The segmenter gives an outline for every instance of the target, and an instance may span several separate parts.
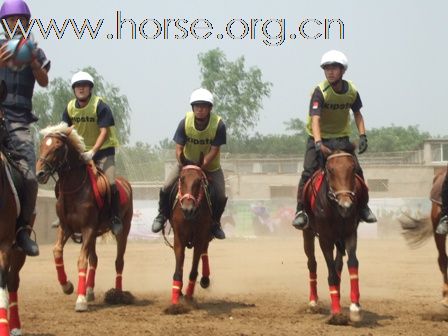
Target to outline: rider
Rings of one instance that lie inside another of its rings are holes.
[[[441,213],[440,215],[441,217],[437,226],[436,231],[437,234],[448,234],[448,177],[447,179],[448,173],[445,177],[442,187],[441,196],[442,200]]]
[[[367,151],[367,140],[363,117],[360,111],[362,104],[359,93],[351,82],[342,79],[348,65],[346,56],[341,51],[331,50],[323,55],[321,61],[321,67],[324,71],[326,79],[316,87],[311,97],[307,127],[307,132],[309,136],[307,144],[302,175],[298,186],[296,214],[292,224],[296,229],[305,229],[308,225],[308,216],[304,210],[302,197],[304,185],[323,162],[323,158],[334,150],[339,149],[355,154],[349,138],[351,132],[349,112],[351,108],[360,137],[359,146],[359,155]],[[367,204],[360,211],[360,219],[368,223],[377,222],[375,217]],[[354,154],[356,164],[356,173],[364,179],[362,170]]]
[[[30,125],[39,119],[32,113],[32,100],[35,82],[45,88],[48,84],[48,72],[50,68],[50,62],[46,57],[42,49],[35,47],[31,61],[21,67],[12,67],[9,61],[12,55],[7,49],[6,42],[11,38],[5,34],[0,39],[0,80],[6,82],[7,92],[6,98],[1,104],[4,111],[9,134],[9,138],[6,144],[7,150],[11,153],[10,157],[14,159],[24,178],[23,195],[21,200],[22,210],[17,222],[16,245],[31,257],[39,255],[38,245],[30,239],[28,229],[33,226],[36,214],[36,205],[38,186],[35,174],[36,158],[34,142],[30,129]],[[10,31],[14,31],[19,19],[25,31],[29,25],[31,13],[26,3],[22,0],[5,0],[0,9],[0,19],[5,31],[4,19]],[[16,35],[22,34],[21,30],[17,29]]]
[[[84,139],[87,151],[81,154],[86,162],[93,160],[96,166],[103,170],[107,178],[111,188],[111,229],[115,235],[119,234],[122,230],[122,222],[119,216],[119,210],[120,206],[119,195],[115,181],[115,150],[118,145],[118,140],[116,134],[114,117],[110,108],[101,98],[93,94],[94,80],[91,74],[81,71],[74,74],[71,81],[72,88],[75,96],[68,104],[62,115],[62,121],[66,122],[69,126],[74,125],[77,131]]]
[[[155,233],[161,231],[170,213],[169,204],[170,191],[178,178],[181,166],[181,156],[184,155],[187,160],[198,162],[200,158],[201,153],[205,154],[203,163],[201,167],[211,179],[215,191],[213,209],[213,217],[212,232],[215,238],[220,239],[225,239],[225,234],[221,227],[220,219],[225,207],[227,200],[225,193],[225,184],[223,172],[220,163],[220,146],[226,144],[226,128],[224,123],[220,117],[211,112],[213,107],[213,96],[211,92],[205,89],[201,88],[196,90],[191,94],[190,103],[192,107],[192,112],[188,112],[185,117],[179,124],[173,139],[176,143],[176,156],[178,163],[168,175],[163,186],[160,191],[159,206],[159,212],[152,225],[152,231]]]

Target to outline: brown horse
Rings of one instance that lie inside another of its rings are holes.
[[[181,170],[178,182],[178,193],[172,213],[169,219],[174,232],[174,249],[176,262],[175,271],[173,278],[171,308],[175,310],[170,312],[176,312],[182,292],[183,282],[183,269],[186,247],[190,248],[194,247],[192,266],[189,276],[189,281],[186,293],[186,299],[192,302],[198,271],[199,260],[202,259],[202,277],[200,283],[201,287],[206,288],[210,285],[209,275],[210,275],[208,255],[207,252],[210,239],[210,232],[212,220],[211,210],[207,195],[207,178],[204,172],[200,167],[201,164],[197,165],[190,164],[183,162],[184,166]]]
[[[330,287],[332,323],[348,323],[346,317],[341,314],[340,295],[340,281],[343,265],[343,256],[347,251],[348,257],[347,262],[350,276],[351,292],[350,319],[358,322],[361,318],[361,307],[359,303],[358,260],[356,256],[357,240],[357,229],[359,222],[359,211],[361,204],[366,201],[366,188],[363,182],[355,173],[355,158],[349,153],[337,151],[327,157],[325,168],[317,171],[306,185],[304,195],[304,202],[306,210],[309,215],[310,227],[303,231],[304,243],[304,249],[308,259],[310,290],[309,305],[315,307],[318,301],[317,288],[317,277],[316,272],[317,266],[314,249],[315,236],[318,236],[320,246],[324,255],[328,270],[328,283]],[[334,257],[334,247],[336,247],[336,257]]]
[[[441,302],[444,307],[448,308],[448,257],[446,251],[446,235],[440,234],[436,234],[435,231],[441,216],[441,199],[442,185],[446,175],[447,171],[445,170],[435,176],[433,180],[433,186],[431,192],[431,212],[429,217],[421,218],[417,219],[403,213],[403,215],[398,218],[405,232],[403,233],[408,243],[412,247],[418,247],[429,238],[433,236],[435,241],[436,247],[438,251],[438,263],[443,279],[443,286],[442,293],[443,297]]]
[[[37,176],[39,183],[46,183],[51,175],[58,174],[56,211],[60,222],[58,229],[56,244],[53,251],[59,282],[65,294],[72,294],[73,286],[71,282],[67,280],[63,259],[63,248],[68,239],[74,234],[81,234],[82,240],[81,252],[78,261],[78,278],[77,299],[75,307],[75,311],[84,311],[88,309],[87,302],[94,299],[94,291],[95,276],[98,260],[96,252],[96,238],[109,230],[110,222],[110,206],[108,200],[101,206],[102,197],[96,197],[100,191],[94,187],[96,183],[100,184],[102,179],[100,175],[96,181],[90,165],[86,164],[80,156],[85,147],[82,139],[74,129],[63,123],[59,125],[48,127],[40,132],[44,135],[40,145],[40,156],[37,163]],[[120,216],[123,222],[123,231],[116,236],[117,244],[117,256],[115,262],[116,274],[115,289],[119,294],[122,290],[122,273],[124,266],[124,256],[133,213],[132,189],[130,185],[124,178],[118,177],[116,183],[120,193],[121,203]],[[89,271],[87,276],[87,268],[89,264]],[[111,196],[106,194],[106,199]]]
[[[0,109],[0,336],[21,335],[21,324],[19,316],[18,301],[18,291],[20,280],[19,273],[25,262],[26,255],[13,247],[16,235],[16,221],[20,211],[20,204],[12,181],[11,174],[20,175],[13,166],[9,164],[5,154],[4,141],[8,136],[3,110]],[[3,80],[0,85],[0,102],[4,100],[6,92]],[[9,322],[8,319],[8,305],[9,307]],[[34,224],[34,217],[30,225]]]

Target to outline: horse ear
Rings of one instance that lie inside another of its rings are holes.
[[[1,80],[0,85],[0,102],[2,102],[6,99],[7,93],[7,89],[6,84],[4,80]]]
[[[200,154],[199,163],[198,161],[198,166],[201,167],[203,165],[204,161],[204,154],[202,151]]]
[[[69,127],[68,126],[66,133],[67,136],[69,136],[73,130],[74,129],[74,125],[73,125]]]

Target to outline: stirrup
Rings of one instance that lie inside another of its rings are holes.
[[[16,230],[15,241],[13,247],[21,251],[27,255],[28,256],[37,256],[40,254],[39,249],[37,242],[36,234],[34,230],[31,226],[27,225],[25,226],[21,226]],[[29,235],[28,236],[28,232],[25,232],[26,237],[24,239],[29,241],[28,242],[22,241],[23,244],[29,246],[21,246],[18,242],[18,238],[20,233],[25,230],[29,230],[31,231]],[[34,236],[34,241],[31,237],[31,232]]]
[[[123,228],[123,224],[121,219],[118,216],[114,215],[113,217],[112,215],[111,223],[110,227],[114,235],[118,235],[122,232]]]
[[[448,216],[446,215],[445,215],[441,217],[435,231],[437,234],[444,235],[448,234]]]
[[[295,215],[295,217],[292,223],[293,227],[299,230],[303,230],[309,227],[309,218],[306,212],[302,210],[299,210]],[[298,222],[300,218],[301,222]]]

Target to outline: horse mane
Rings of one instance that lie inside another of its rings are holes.
[[[51,134],[58,134],[67,136],[67,138],[72,146],[79,152],[82,153],[85,151],[85,147],[84,138],[77,132],[75,128],[69,127],[67,123],[63,122],[58,124],[46,127],[40,131],[40,134],[44,136],[44,137]]]

